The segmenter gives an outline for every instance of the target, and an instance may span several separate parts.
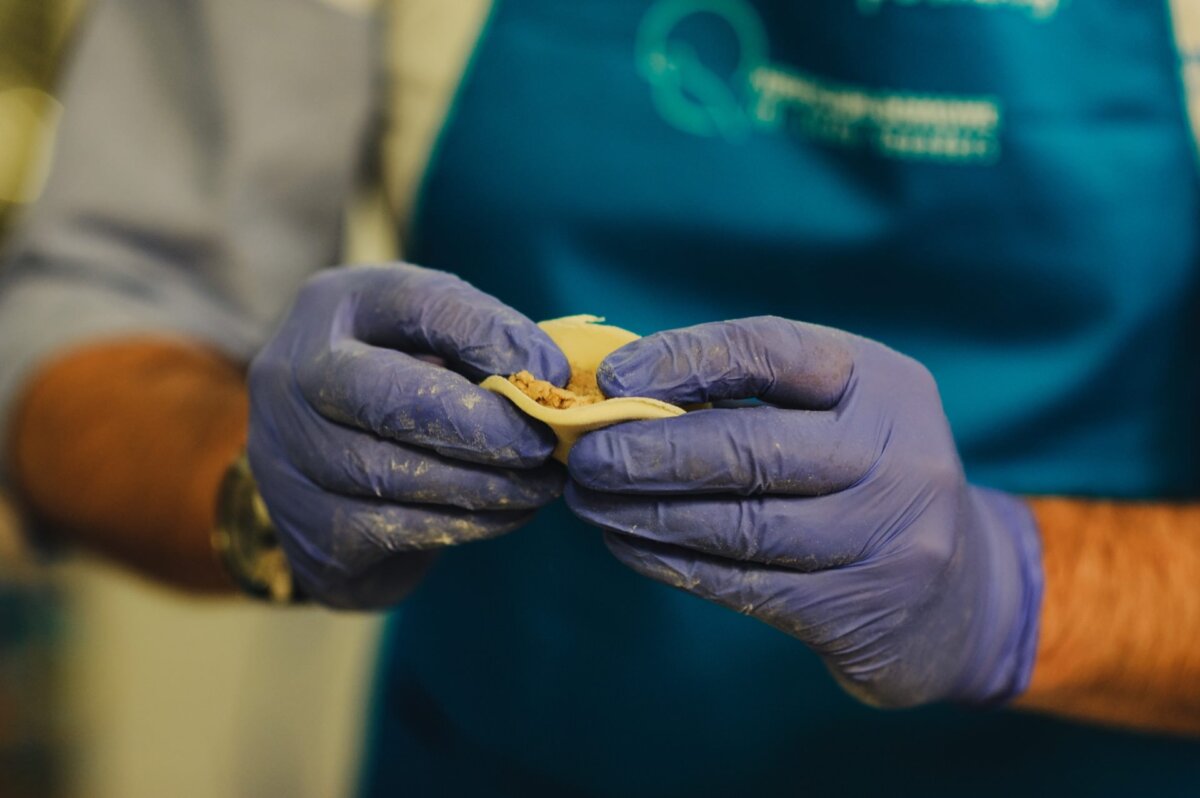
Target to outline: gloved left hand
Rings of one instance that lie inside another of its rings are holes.
[[[1032,670],[1041,593],[1040,543],[1033,517],[1021,499],[967,484],[933,378],[922,365],[878,343],[832,329],[769,317],[711,324],[648,336],[611,354],[598,371],[599,384],[608,396],[648,396],[679,404],[757,397],[770,405],[700,410],[674,419],[629,423],[588,434],[575,445],[569,459],[568,505],[584,519],[605,528],[608,546],[621,561],[642,574],[760,619],[802,640],[818,652],[844,688],[870,704],[905,707],[943,699],[974,703],[1001,701],[1023,692]]]

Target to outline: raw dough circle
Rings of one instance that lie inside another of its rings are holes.
[[[565,464],[571,447],[584,433],[626,421],[663,419],[683,415],[683,408],[655,399],[640,397],[622,397],[563,409],[544,406],[535,401],[502,375],[491,375],[480,386],[506,397],[526,414],[548,425],[556,435],[558,444],[553,454],[554,458]],[[578,315],[540,322],[539,326],[565,354],[573,372],[595,371],[608,354],[640,336],[615,326],[599,324],[603,318],[587,315]]]

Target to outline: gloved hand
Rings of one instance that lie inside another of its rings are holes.
[[[770,405],[696,411],[674,419],[630,423],[587,434],[570,452],[567,502],[580,517],[605,529],[611,552],[637,572],[765,621],[812,646],[847,691],[872,705],[910,706],[942,699],[976,703],[1005,700],[1024,690],[1033,666],[1041,589],[1040,542],[1033,517],[1021,499],[967,485],[933,377],[922,365],[877,343],[832,329],[767,317],[704,325],[652,335],[613,352],[598,370],[600,387],[610,396],[649,396],[679,404],[757,397]]]
[[[560,466],[547,462],[555,444],[551,431],[522,415],[506,400],[473,384],[484,375],[524,370],[563,385],[570,374],[564,355],[532,321],[450,274],[404,265],[336,268],[313,277],[302,289],[282,327],[252,363],[249,375],[251,410],[248,458],[299,585],[309,597],[340,608],[378,608],[397,602],[411,589],[439,547],[495,536],[518,527],[561,492],[565,476]],[[450,369],[430,361],[440,357]]]

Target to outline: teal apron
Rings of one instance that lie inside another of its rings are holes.
[[[936,375],[971,479],[1010,491],[1139,498],[1200,496],[1200,329],[1196,168],[1167,8],[1150,0],[660,0],[500,0],[492,14],[423,184],[410,254],[416,262],[456,272],[534,318],[591,312],[640,332],[748,315],[773,314],[831,325],[874,337],[923,361]],[[451,549],[392,620],[363,791],[369,795],[605,796],[986,795],[1193,795],[1200,792],[1200,745],[1107,731],[1011,712],[938,707],[906,712],[873,711],[845,696],[804,646],[769,627],[630,573],[609,556],[597,534],[555,503],[528,528],[498,540]]]

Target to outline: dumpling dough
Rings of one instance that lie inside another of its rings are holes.
[[[590,387],[595,385],[595,371],[609,353],[638,338],[636,334],[614,326],[599,324],[604,319],[587,314],[545,321],[538,324],[565,354],[572,370],[572,379],[565,390],[541,381],[526,372],[511,376],[547,404],[540,403],[505,375],[491,375],[481,383],[482,387],[505,396],[526,414],[548,425],[559,441],[553,456],[564,464],[574,444],[584,433],[626,421],[662,419],[683,415],[683,408],[651,398],[625,397],[595,401],[590,395]]]

